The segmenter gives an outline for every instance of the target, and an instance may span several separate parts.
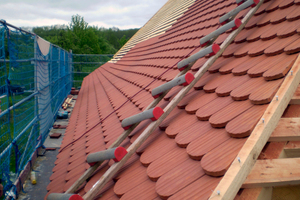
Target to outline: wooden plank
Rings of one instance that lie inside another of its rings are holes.
[[[279,96],[278,100],[274,99],[269,105],[262,117],[262,118],[258,123],[250,136],[244,145],[234,161],[214,191],[210,199],[233,199],[236,195],[239,189],[243,183],[253,167],[258,156],[265,145],[280,119],[290,100],[295,92],[300,80],[300,59],[299,55],[291,70],[293,73],[287,74],[284,81],[275,96]],[[265,119],[263,124],[262,119]],[[215,195],[218,193],[220,195]]]
[[[287,158],[283,159],[258,160],[257,160],[250,173],[245,181],[242,186],[242,188],[268,187],[298,185],[300,184],[300,158]]]
[[[294,94],[290,102],[290,104],[299,105],[300,103],[300,86],[298,86],[297,89]]]
[[[281,118],[277,125],[277,126],[275,129],[272,133],[269,139],[270,142],[289,141],[300,141],[300,118]]]
[[[164,109],[164,113],[158,120],[151,123],[141,134],[129,147],[126,152],[128,152],[121,161],[112,165],[105,173],[93,186],[90,191],[87,192],[83,197],[83,199],[88,200],[92,200],[97,194],[105,185],[121,168],[143,143],[159,125],[169,114],[177,105],[182,99],[194,86],[208,69],[224,51],[234,39],[237,35],[243,28],[253,15],[259,6],[257,6],[249,11],[250,15],[248,13],[245,17],[242,22],[243,22],[241,26],[230,34],[222,44],[219,51],[216,55],[209,58],[203,66],[199,69],[195,75],[195,79],[187,86],[182,89],[170,102]]]

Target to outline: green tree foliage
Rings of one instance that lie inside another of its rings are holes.
[[[33,32],[52,43],[57,45],[67,50],[72,50],[76,54],[114,54],[136,33],[138,29],[119,30],[119,29],[114,27],[108,29],[89,26],[87,22],[79,15],[75,15],[71,17],[71,21],[68,26],[64,26],[58,27],[59,26],[43,27],[37,27],[33,29]]]

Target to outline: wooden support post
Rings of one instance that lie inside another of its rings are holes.
[[[182,89],[170,102],[164,109],[164,114],[156,121],[151,123],[142,133],[130,146],[127,150],[127,153],[121,161],[112,165],[105,173],[93,186],[90,191],[89,191],[82,197],[86,200],[92,200],[97,194],[105,185],[121,168],[143,143],[159,125],[169,114],[177,105],[182,99],[194,86],[208,69],[224,51],[234,39],[254,14],[263,1],[258,5],[258,6],[250,10],[248,14],[245,17],[242,22],[243,24],[237,29],[230,34],[222,44],[220,48],[219,52],[217,52],[215,56],[210,57],[203,66],[199,69],[195,75],[195,79],[187,86]],[[181,72],[185,73],[187,69]]]
[[[291,141],[300,141],[300,118],[281,118],[277,126],[273,132],[272,133],[269,139],[269,142]]]
[[[283,159],[258,160],[257,160],[250,173],[244,183],[243,182],[242,188],[268,187],[298,185],[300,184],[300,158],[287,158]]]
[[[252,133],[244,145],[234,161],[216,188],[213,194],[210,198],[214,200],[219,199],[226,199],[224,200],[232,199],[235,197],[239,189],[243,183],[253,167],[258,156],[265,145],[280,119],[285,109],[290,101],[298,86],[300,81],[300,57],[299,55],[291,69],[292,73],[287,74],[284,81],[275,96],[279,97],[278,101],[274,99],[269,105],[262,117],[265,121],[263,123],[261,119],[256,126]],[[218,192],[219,195],[214,195]],[[236,159],[239,158],[240,162]]]

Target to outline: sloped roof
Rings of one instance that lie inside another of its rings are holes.
[[[162,198],[179,199],[188,198],[207,199],[221,179],[272,99],[296,58],[300,49],[300,0],[273,0],[265,1],[246,26],[218,59],[171,113],[138,150],[136,155],[131,158],[112,181],[100,192],[103,199],[158,199]],[[85,160],[88,154],[106,149],[123,133],[122,120],[144,110],[153,100],[151,93],[152,89],[173,79],[179,72],[176,65],[179,61],[200,50],[199,39],[217,29],[219,17],[237,7],[235,0],[220,0],[202,1],[198,0],[163,34],[138,43],[133,47],[116,63],[108,63],[99,68],[84,79],[80,92],[61,146],[62,151],[58,154],[48,188],[49,193],[66,191],[89,167]],[[121,145],[127,148],[149,124],[151,120],[142,122]],[[82,195],[87,192],[108,168],[107,164],[102,166],[98,171],[79,192]],[[177,86],[171,90],[158,106],[164,108],[183,86]],[[189,72],[194,73],[207,61],[206,57],[198,60]],[[231,32],[227,31],[216,40],[216,44],[221,44]],[[243,18],[250,8],[238,14],[237,18]]]

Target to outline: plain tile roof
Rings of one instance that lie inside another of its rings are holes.
[[[222,56],[216,61],[188,94],[161,124],[160,128],[153,133],[126,164],[114,179],[101,191],[103,199],[155,199],[164,198],[177,199],[188,198],[207,199],[226,171],[274,96],[295,60],[300,50],[300,1],[275,0],[265,2],[246,26],[224,52]],[[87,155],[108,148],[123,131],[121,121],[125,118],[141,112],[153,101],[150,90],[174,78],[179,72],[176,65],[180,60],[199,50],[199,39],[217,29],[219,17],[236,7],[235,0],[227,1],[223,0],[199,1],[194,2],[176,23],[163,34],[139,43],[134,47],[116,63],[107,63],[96,70],[84,79],[81,89],[61,146],[66,148],[58,154],[48,188],[49,193],[66,191],[89,166],[86,162]],[[140,124],[121,146],[128,147],[151,121],[149,120]],[[109,167],[103,166],[78,193],[82,194],[86,193]],[[183,86],[174,87],[159,105],[163,108]],[[200,58],[189,71],[193,73],[199,69],[208,58]],[[216,40],[220,45],[230,32],[226,32]],[[242,18],[249,9],[237,15]],[[65,147],[72,142],[71,146]]]

